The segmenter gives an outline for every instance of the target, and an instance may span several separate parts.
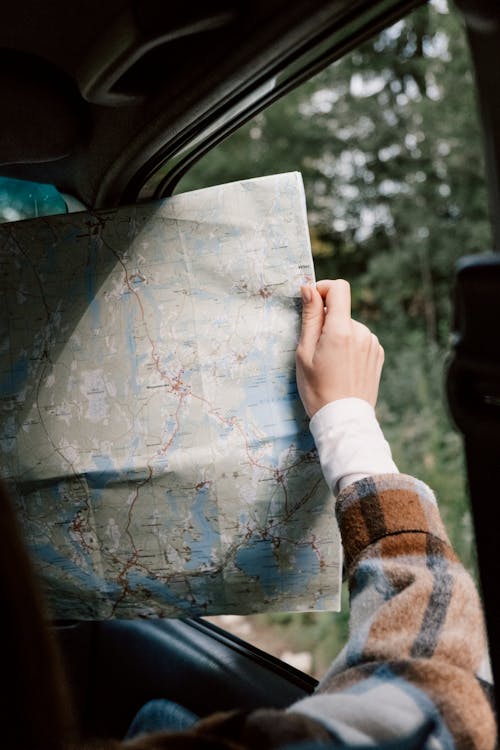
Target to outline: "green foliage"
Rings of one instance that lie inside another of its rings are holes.
[[[377,411],[400,470],[425,480],[435,489],[450,536],[464,563],[475,573],[475,548],[466,491],[461,439],[452,428],[446,411],[443,384],[450,329],[451,285],[455,261],[462,256],[491,248],[481,136],[474,96],[473,77],[465,35],[457,12],[447,8],[444,0],[435,0],[368,42],[256,117],[194,167],[179,185],[179,191],[259,175],[295,170],[302,172],[306,190],[309,223],[317,278],[346,277],[352,285],[354,316],[366,322],[379,336],[387,355]],[[310,615],[300,615],[298,626],[287,624],[287,633],[296,627],[311,633],[311,642],[329,643],[331,652],[339,646],[328,620],[313,625]]]

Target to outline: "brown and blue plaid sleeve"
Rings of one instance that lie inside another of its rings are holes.
[[[290,708],[319,721],[341,742],[350,746],[373,745],[415,740],[418,747],[441,748],[494,748],[496,744],[496,721],[485,687],[491,679],[482,609],[474,582],[455,556],[444,528],[433,493],[425,484],[407,475],[387,474],[363,479],[345,488],[338,497],[337,515],[344,546],[345,563],[349,582],[351,611],[349,640],[314,694]]]

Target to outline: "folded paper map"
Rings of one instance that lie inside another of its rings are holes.
[[[295,382],[294,355],[300,324],[300,283],[314,279],[302,180],[297,172],[212,187],[139,206],[42,218],[1,226],[0,468],[15,501],[29,548],[55,616],[60,619],[151,617],[339,608],[341,547],[330,493],[324,481]]]

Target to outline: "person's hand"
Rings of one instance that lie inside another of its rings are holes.
[[[306,412],[310,418],[323,406],[330,402],[347,397],[356,397],[366,400],[374,407],[376,403],[381,373],[384,360],[384,352],[376,336],[364,325],[351,319],[351,308],[350,287],[347,281],[340,279],[320,281],[314,286],[305,286],[301,288],[303,302],[301,335],[296,352],[296,371],[298,390]]]

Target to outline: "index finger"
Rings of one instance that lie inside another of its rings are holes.
[[[333,281],[318,282],[316,286],[324,301],[326,309],[326,315],[324,325],[329,327],[333,324],[342,324],[351,321],[351,296],[349,283],[343,279],[331,280]]]

